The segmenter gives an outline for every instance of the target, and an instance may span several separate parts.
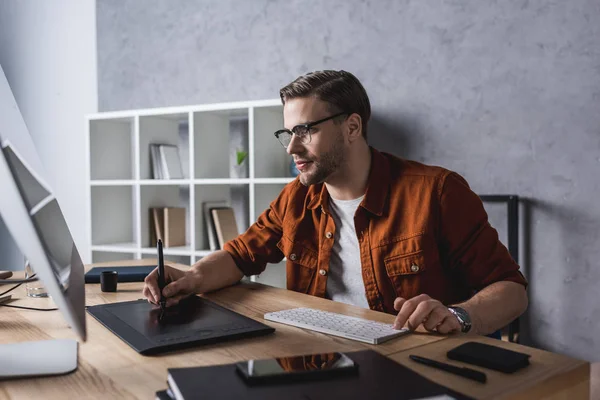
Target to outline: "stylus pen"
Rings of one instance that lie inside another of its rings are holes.
[[[159,239],[157,242],[158,260],[158,285],[160,293],[160,303],[161,311],[164,311],[166,304],[166,300],[163,294],[163,289],[165,286],[165,278],[163,253],[163,249],[162,240]]]
[[[477,381],[482,383],[486,382],[487,378],[486,374],[482,372],[465,367],[459,367],[448,364],[430,359],[414,355],[409,355],[409,358],[416,362],[449,372],[463,377]]]

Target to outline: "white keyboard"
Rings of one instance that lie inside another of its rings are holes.
[[[346,338],[372,344],[379,344],[405,334],[410,331],[406,328],[398,330],[392,328],[392,325],[320,310],[308,308],[295,308],[276,312],[265,313],[263,317],[267,320],[286,324]]]

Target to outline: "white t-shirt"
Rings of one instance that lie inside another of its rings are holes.
[[[351,200],[336,200],[330,197],[329,208],[335,223],[336,229],[330,262],[327,284],[326,297],[335,301],[354,305],[365,308],[369,308],[362,275],[359,244],[354,223],[354,215],[364,196]]]

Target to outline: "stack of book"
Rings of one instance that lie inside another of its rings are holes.
[[[174,145],[162,144],[154,144],[150,144],[150,154],[153,179],[183,179],[184,176],[178,147]]]
[[[218,201],[216,202],[207,202],[203,203],[203,212],[210,250],[215,250],[222,249],[224,244],[228,241],[235,238],[239,235],[234,209],[225,201]]]
[[[186,212],[185,208],[160,207],[162,208],[149,208],[150,247],[156,247],[158,239],[161,239],[165,248],[171,247],[186,246]]]

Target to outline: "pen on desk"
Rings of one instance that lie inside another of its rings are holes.
[[[157,242],[158,262],[158,285],[160,293],[160,302],[161,312],[165,313],[164,312],[166,304],[166,300],[163,294],[163,290],[165,286],[165,275],[164,266],[163,251],[162,240],[159,239]]]
[[[409,358],[414,361],[448,372],[470,379],[483,383],[486,383],[487,377],[485,373],[472,369],[465,367],[459,367],[448,364],[430,359],[414,355],[409,355]]]

